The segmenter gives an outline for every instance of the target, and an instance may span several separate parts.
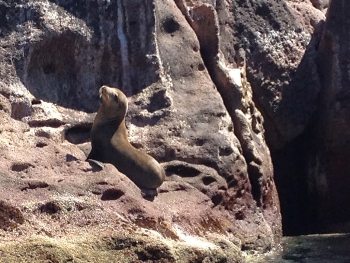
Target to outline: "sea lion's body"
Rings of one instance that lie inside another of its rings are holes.
[[[105,86],[101,86],[100,92],[101,104],[94,121],[91,133],[91,137],[92,149],[88,157],[90,159],[113,164],[120,172],[126,175],[140,188],[144,190],[153,190],[159,187],[164,180],[165,174],[163,169],[159,163],[152,157],[146,153],[139,150],[133,147],[128,140],[128,135],[125,123],[125,117],[127,110],[127,97],[118,89]]]

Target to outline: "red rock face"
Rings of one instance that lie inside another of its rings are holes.
[[[318,208],[315,213],[315,217],[320,220],[321,227],[325,227],[329,231],[350,231],[346,223],[350,221],[350,209],[343,205],[350,201],[347,186],[349,182],[349,166],[350,148],[349,140],[350,136],[349,129],[350,125],[349,88],[350,81],[349,62],[350,49],[348,44],[350,40],[349,25],[349,17],[342,11],[350,7],[349,2],[345,1],[332,1],[327,14],[327,18],[319,48],[318,63],[322,88],[318,118],[314,129],[315,141],[314,147],[315,153],[311,156],[309,175],[312,183],[310,187],[314,198],[314,202]]]
[[[57,0],[44,2],[29,1],[22,5],[17,1],[0,4],[2,24],[0,57],[3,62],[0,66],[0,108],[2,125],[0,155],[2,172],[0,190],[4,213],[0,217],[8,226],[1,234],[11,240],[10,228],[29,236],[40,233],[63,236],[91,230],[96,236],[101,233],[109,237],[117,232],[133,233],[141,228],[153,230],[172,240],[184,240],[186,235],[201,237],[216,244],[213,235],[227,240],[229,246],[237,246],[242,250],[266,251],[278,244],[281,236],[281,220],[270,152],[265,140],[264,118],[270,144],[277,149],[302,132],[315,108],[314,101],[318,94],[318,85],[304,93],[304,86],[287,86],[299,74],[304,75],[310,61],[306,58],[299,70],[298,66],[309,39],[301,32],[311,24],[300,25],[291,9],[283,1],[254,3],[250,1],[178,1],[87,1],[83,4]],[[101,172],[84,161],[89,149],[89,131],[98,103],[98,89],[103,84],[120,87],[129,97],[129,109],[127,120],[130,141],[137,147],[149,153],[164,165],[168,179],[160,189],[159,195],[152,203],[142,199],[138,189],[124,176],[108,165]],[[256,106],[260,106],[262,115]]]

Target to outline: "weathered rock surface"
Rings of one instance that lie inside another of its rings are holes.
[[[192,7],[191,3],[166,1],[102,1],[91,0],[83,2],[52,0],[30,1],[14,0],[0,3],[1,22],[0,45],[0,116],[1,120],[0,179],[1,221],[5,222],[0,234],[4,242],[0,249],[2,258],[9,260],[25,260],[27,255],[37,261],[50,257],[54,261],[72,260],[86,262],[87,258],[79,252],[83,247],[89,252],[90,262],[101,255],[100,262],[109,262],[122,258],[131,261],[188,262],[198,261],[211,262],[238,262],[242,260],[242,251],[267,251],[279,244],[281,233],[279,203],[273,179],[272,161],[264,137],[263,118],[253,102],[253,91],[247,80],[243,56],[239,63],[224,57],[218,12],[211,3],[200,3]],[[152,202],[142,199],[138,188],[127,178],[110,165],[106,165],[102,170],[84,161],[89,150],[89,132],[98,101],[97,90],[103,84],[120,87],[128,95],[130,105],[127,120],[130,140],[135,146],[148,152],[163,164],[167,173],[167,180],[159,190],[159,195]],[[14,247],[18,247],[20,241],[19,253],[14,255]],[[206,26],[214,33],[206,36]],[[207,53],[205,48],[217,43]]]
[[[240,262],[244,251],[266,252],[280,244],[281,222],[278,197],[274,181],[276,176],[281,196],[285,224],[296,233],[308,231],[349,231],[350,211],[343,205],[350,201],[347,192],[349,153],[348,60],[349,25],[346,1],[277,0],[273,1],[206,0],[144,1],[135,0],[87,1],[40,0],[34,1],[0,1],[0,219],[1,257],[8,261],[25,260],[29,257],[37,261],[49,258],[53,261],[95,262],[97,257],[102,262],[121,261],[178,262]],[[148,152],[163,164],[168,177],[153,202],[142,199],[138,188],[127,178],[110,165],[100,168],[84,161],[90,150],[89,133],[98,103],[98,88],[103,84],[121,87],[130,100],[127,121],[130,140],[134,146]]]
[[[324,14],[315,8],[307,1],[252,1],[216,1],[216,6],[222,39],[220,47],[228,61],[232,63],[237,63],[237,58],[242,57],[246,62],[248,79],[253,89],[254,100],[265,117],[266,137],[272,150],[278,149],[303,132],[317,106],[317,98],[320,88],[315,61],[315,42],[313,34],[320,20],[324,19]]]
[[[348,208],[342,205],[348,201],[348,192],[347,188],[349,155],[347,141],[349,137],[348,131],[349,121],[347,108],[349,103],[346,94],[349,81],[348,74],[348,47],[349,35],[347,16],[340,10],[345,10],[345,1],[332,1],[329,6],[326,22],[321,21],[313,36],[314,41],[309,43],[310,48],[314,42],[314,51],[310,53],[310,58],[316,68],[316,74],[309,74],[299,79],[307,84],[313,78],[318,79],[318,96],[315,110],[303,132],[280,149],[272,152],[277,183],[281,197],[281,203],[286,233],[291,234],[330,232],[348,232],[350,215]],[[305,5],[304,1],[290,1],[293,6],[301,4]],[[316,87],[304,86],[308,89]]]
[[[309,155],[308,162],[308,189],[311,197],[310,204],[315,207],[312,215],[319,223],[319,228],[324,228],[325,231],[342,231],[346,232],[350,231],[349,225],[350,219],[350,208],[343,205],[350,201],[349,191],[348,186],[350,182],[349,176],[350,160],[350,79],[349,65],[350,49],[349,45],[350,37],[350,19],[344,10],[350,8],[350,3],[347,1],[331,1],[324,29],[320,43],[317,62],[319,67],[320,77],[322,85],[322,91],[320,95],[320,103],[317,116],[312,129],[313,138],[313,142],[311,146],[312,150]]]

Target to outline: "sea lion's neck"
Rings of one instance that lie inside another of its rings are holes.
[[[128,135],[126,126],[125,122],[125,118],[122,118],[124,119],[120,122],[119,120],[119,126],[118,124],[117,128],[115,132],[115,136],[116,134],[119,138],[119,136],[127,141],[128,141]]]
[[[124,113],[120,114],[122,115],[112,116],[106,113],[110,112],[109,110],[104,108],[105,107],[100,107],[95,118],[92,129],[93,131],[97,129],[96,128],[100,127],[104,127],[103,131],[104,130],[109,132],[105,132],[104,136],[109,137],[115,136],[123,140],[129,141],[128,140],[128,135],[125,122],[125,115]]]

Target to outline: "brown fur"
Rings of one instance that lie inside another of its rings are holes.
[[[92,149],[88,157],[90,159],[113,164],[118,170],[128,176],[136,185],[142,189],[156,189],[161,185],[164,180],[165,174],[163,169],[159,163],[152,157],[146,153],[135,148],[128,142],[128,135],[125,123],[125,117],[128,107],[127,97],[119,89],[106,86],[100,88],[100,94],[101,104],[94,121],[91,133],[91,137]]]

